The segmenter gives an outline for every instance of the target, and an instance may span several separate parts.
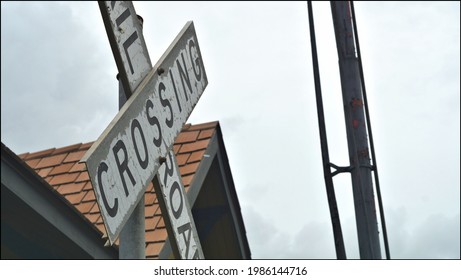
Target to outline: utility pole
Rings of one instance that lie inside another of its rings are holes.
[[[358,237],[360,254],[360,259],[382,259],[379,238],[376,212],[373,189],[372,176],[371,172],[373,168],[370,162],[366,124],[361,87],[361,82],[359,72],[359,67],[354,40],[354,36],[351,13],[350,3],[346,1],[331,1],[331,6],[338,54],[342,92],[346,126],[352,183]]]

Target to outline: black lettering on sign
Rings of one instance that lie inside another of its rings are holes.
[[[177,65],[181,80],[181,81],[183,88],[184,95],[186,99],[187,102],[188,100],[185,84],[184,82],[185,80],[190,93],[192,93],[192,89],[188,71],[187,71],[187,67],[185,61],[183,53],[181,51],[181,56],[183,64],[183,66],[182,67],[178,59],[176,59],[176,65]],[[186,71],[183,70],[183,68],[186,69]]]
[[[98,167],[97,173],[98,175],[99,189],[102,197],[103,203],[104,206],[108,213],[111,217],[115,217],[117,213],[118,209],[118,199],[116,198],[114,199],[114,203],[113,207],[110,207],[107,200],[103,186],[102,181],[102,173],[105,172],[107,173],[108,169],[108,167],[106,163],[105,162],[101,162]]]
[[[127,58],[131,73],[133,75],[134,71],[132,64],[131,59],[128,53],[128,48],[138,39],[138,35],[136,29],[124,43],[123,42],[123,47],[125,52],[126,58]],[[116,20],[116,26],[119,27],[125,20],[129,18],[131,14],[129,9],[126,9]],[[114,3],[112,6],[113,7]]]
[[[189,251],[191,235],[192,232],[190,222],[178,227],[178,233],[182,235],[185,241],[186,245],[186,253],[185,255],[186,259],[187,259],[189,255]],[[186,230],[187,232],[187,237],[186,234]]]
[[[180,103],[178,94],[175,84],[175,82],[173,74],[171,70],[169,70],[170,78],[172,83],[173,89],[175,93],[177,103],[179,110],[179,112],[182,112],[182,109]]]
[[[158,91],[159,93],[160,101],[163,107],[168,107],[170,111],[170,119],[166,119],[165,122],[170,129],[173,125],[173,112],[172,107],[170,101],[162,96],[162,91],[165,91],[166,89],[165,84],[164,86],[163,82],[160,82]]]
[[[131,124],[131,132],[132,140],[136,154],[138,161],[140,165],[143,169],[146,169],[148,165],[148,152],[146,143],[143,131],[139,122],[137,119],[133,119],[132,123]],[[138,130],[143,144],[145,157],[143,161],[140,156],[139,151],[135,137],[135,131],[136,127]]]
[[[169,161],[171,165],[169,166],[166,160],[165,163],[165,172],[163,180],[164,185],[167,186],[167,181],[168,175],[170,178],[173,174],[173,159],[170,152],[168,155]],[[171,196],[170,199],[171,201]]]
[[[192,259],[197,260],[199,259],[199,253],[197,248],[195,251]]]
[[[154,138],[152,142],[156,145],[154,146],[160,147],[160,146],[162,142],[162,134],[160,124],[158,118],[154,115],[155,116],[150,116],[149,113],[149,109],[153,109],[154,107],[153,103],[152,101],[148,99],[146,102],[146,113],[149,124],[153,126],[157,126],[159,133],[159,134],[158,138]]]
[[[118,27],[130,16],[130,12],[129,9],[126,9],[116,20],[116,26]]]
[[[175,181],[172,186],[170,190],[169,199],[170,199],[171,207],[173,214],[173,215],[177,220],[181,215],[182,211],[184,202],[183,201],[183,196],[182,196],[179,183]],[[173,195],[176,190],[180,198],[180,202],[176,210],[173,204]]]
[[[132,75],[134,72],[134,71],[130,57],[128,53],[128,48],[138,39],[138,35],[136,31],[134,31],[130,37],[123,43],[124,50],[128,61],[131,72]]]
[[[189,43],[189,50],[190,60],[192,64],[194,73],[197,80],[198,81],[202,80],[201,79],[201,59],[198,55],[198,50],[197,52],[195,44],[193,40],[190,40]],[[193,47],[196,53],[197,53],[197,57],[194,62],[192,53],[192,49]]]
[[[126,147],[122,140],[118,140],[113,149],[114,156],[116,160],[116,162],[122,182],[126,196],[128,196],[128,191],[123,173],[126,171],[130,179],[132,184],[135,186],[136,182],[131,172],[128,167],[128,159]],[[124,158],[123,162],[120,162],[120,160],[118,156],[118,151],[122,150],[124,154]]]

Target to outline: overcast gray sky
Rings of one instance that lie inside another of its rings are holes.
[[[188,20],[193,19],[209,83],[188,121],[194,124],[216,120],[220,122],[253,258],[336,258],[323,175],[317,119],[306,2],[134,2],[135,11],[144,18],[144,36],[153,64],[157,61]],[[397,259],[460,258],[460,2],[356,2],[355,8],[382,192],[392,257]],[[118,112],[118,84],[115,78],[117,70],[97,2],[5,2],[1,1],[1,141],[18,154],[96,140]],[[336,46],[329,2],[313,2],[324,105],[331,161],[341,167],[349,164]],[[348,258],[359,258],[350,175],[342,174],[334,177],[335,188]]]

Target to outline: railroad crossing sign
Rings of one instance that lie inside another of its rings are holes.
[[[172,250],[177,257],[183,259],[204,259],[201,246],[195,226],[190,207],[182,182],[181,177],[174,153],[173,149],[170,149],[165,163],[160,166],[157,176],[157,181],[160,188],[155,189],[156,193],[162,193],[163,197],[158,199],[162,210],[166,209],[169,217],[164,219],[170,223],[168,234],[174,235],[174,240],[171,244]]]
[[[139,23],[134,7],[131,1],[98,1],[99,5],[109,40],[115,59],[118,68],[121,74],[120,77],[125,92],[127,96],[131,96],[137,87],[152,68],[149,55],[142,32],[142,27]]]
[[[110,242],[114,243],[127,220],[142,197],[147,186],[158,172],[159,181],[161,186],[157,196],[162,207],[166,207],[167,213],[164,217],[169,234],[173,233],[181,258],[203,258],[201,247],[179,173],[172,149],[175,139],[195,106],[208,83],[193,23],[189,20],[154,67],[150,67],[150,61],[138,20],[131,1],[105,1],[99,3],[106,29],[117,64],[124,89],[133,93],[106,129],[81,160],[85,162],[96,196]],[[165,168],[159,169],[162,164],[161,159],[167,159]]]

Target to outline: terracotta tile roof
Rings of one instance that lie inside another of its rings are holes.
[[[105,230],[98,206],[96,202],[95,195],[84,164],[78,162],[94,142],[76,144],[60,148],[54,148],[32,153],[26,153],[17,155],[22,159],[42,177],[59,193],[67,199],[89,222],[94,224],[103,235]],[[185,124],[174,145],[174,149],[182,177],[184,186],[188,190],[196,171],[212,137],[216,130],[218,121],[196,125]],[[157,258],[167,238],[167,232],[152,183],[150,183],[145,193],[146,258]]]

